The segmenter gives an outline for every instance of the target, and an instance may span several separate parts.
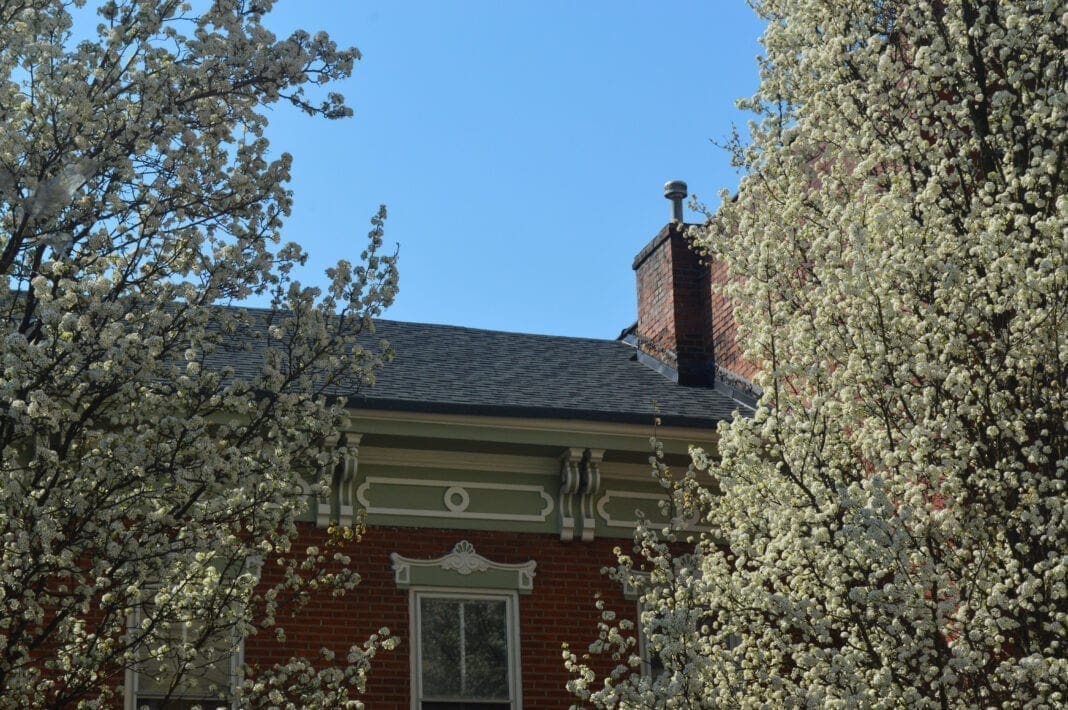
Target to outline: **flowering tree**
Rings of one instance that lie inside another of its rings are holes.
[[[376,216],[360,265],[339,262],[324,291],[300,286],[290,272],[305,256],[295,244],[279,245],[279,230],[292,200],[286,186],[291,157],[269,155],[264,108],[280,101],[331,119],[351,114],[338,93],[314,100],[304,89],[349,76],[358,52],[338,49],[326,35],[298,32],[279,40],[261,24],[272,0],[218,0],[191,6],[175,0],[111,0],[90,12],[80,0],[0,0],[0,458],[0,705],[10,708],[109,703],[129,668],[151,672],[164,700],[194,675],[205,676],[250,633],[276,625],[287,602],[300,603],[312,589],[348,590],[357,580],[342,549],[353,530],[338,530],[330,546],[291,552],[296,520],[344,450],[337,438],[344,394],[354,391],[386,354],[379,346],[365,347],[370,318],[391,302],[397,281],[393,256],[379,254],[384,212]],[[296,693],[312,705],[342,706],[361,685],[367,661],[384,639],[374,637],[333,668],[299,659],[244,681],[243,704],[279,703]],[[270,300],[271,308],[250,311],[227,306],[254,295]],[[270,564],[276,584],[257,587],[258,565]]]
[[[644,660],[661,663],[663,671],[638,676],[639,648],[628,625],[607,617],[592,651],[615,654],[620,666],[602,683],[576,654],[567,654],[577,697],[595,706],[662,707],[768,705],[907,707],[1063,706],[1068,700],[1068,521],[1064,494],[1068,469],[1068,65],[1068,20],[1062,4],[1031,0],[946,0],[942,2],[847,0],[764,0],[753,5],[767,23],[759,91],[743,104],[760,115],[751,142],[735,151],[746,173],[739,190],[695,236],[696,245],[727,262],[735,277],[731,287],[748,356],[762,365],[763,396],[755,416],[721,425],[717,457],[698,451],[685,479],[662,478],[682,519],[699,511],[711,531],[688,543],[683,532],[645,530],[614,574],[641,591]]]

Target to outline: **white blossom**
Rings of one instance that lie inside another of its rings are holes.
[[[301,479],[317,490],[339,460],[340,448],[332,448],[343,413],[341,394],[357,390],[389,353],[369,338],[368,323],[392,300],[396,287],[395,257],[381,254],[384,210],[375,217],[360,266],[340,265],[323,294],[294,281],[293,268],[305,259],[298,246],[277,244],[292,199],[287,187],[291,156],[272,152],[263,134],[268,105],[285,100],[310,114],[337,118],[351,113],[341,97],[315,88],[350,75],[357,51],[339,48],[324,34],[277,38],[260,22],[272,2],[131,0],[97,3],[96,10],[60,1],[0,3],[0,420],[0,707],[106,706],[124,683],[124,670],[148,658],[172,665],[178,676],[219,656],[218,642],[269,629],[284,639],[282,611],[296,610],[316,593],[344,593],[359,581],[346,553],[359,530],[337,529],[301,554],[295,551],[296,521],[308,505]],[[286,668],[247,669],[242,697],[252,698],[260,686],[287,703],[302,693],[327,705],[353,705],[374,652],[393,643],[386,630],[357,645],[348,661],[294,659]],[[227,307],[253,295],[270,299],[270,309],[247,311]],[[241,345],[252,343],[265,354],[262,361],[242,359]],[[181,642],[168,629],[205,629]]]
[[[567,655],[576,697],[598,707],[1063,707],[1068,701],[1068,527],[1064,492],[1068,468],[1068,220],[1068,24],[1062,3],[1041,0],[914,2],[854,0],[764,0],[753,5],[767,21],[759,91],[742,105],[757,113],[751,141],[735,145],[735,159],[745,172],[738,192],[693,237],[711,257],[725,260],[735,278],[729,287],[748,357],[761,365],[762,400],[755,416],[721,425],[718,452],[696,455],[689,476],[672,486],[680,521],[695,507],[712,531],[689,543],[682,532],[639,531],[636,551],[612,574],[640,588],[645,645],[657,653],[666,670],[653,678],[637,673],[632,633],[606,618],[597,649],[623,661],[604,679],[581,656]],[[696,555],[698,574],[672,564],[680,548]]]

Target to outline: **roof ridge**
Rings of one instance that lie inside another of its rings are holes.
[[[463,325],[413,321],[384,318],[373,318],[375,324],[382,323],[413,326],[420,326],[472,332],[551,339],[601,343],[618,343],[616,338],[599,338],[587,336],[577,336],[527,332],[521,331],[514,331]]]

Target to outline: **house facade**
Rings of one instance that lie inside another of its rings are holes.
[[[389,341],[396,358],[377,374],[374,386],[352,398],[343,436],[347,455],[328,499],[311,501],[299,544],[322,545],[331,520],[346,524],[361,517],[367,530],[352,552],[352,566],[363,576],[360,586],[346,597],[316,600],[299,618],[286,622],[286,643],[254,636],[243,644],[243,661],[253,666],[284,662],[292,655],[315,657],[324,646],[342,655],[349,646],[386,626],[402,640],[398,649],[376,656],[364,701],[369,708],[561,708],[570,705],[560,645],[583,649],[597,634],[596,594],[617,613],[635,616],[636,608],[601,572],[615,561],[615,547],[628,548],[640,514],[653,521],[664,518],[658,505],[664,494],[649,472],[650,438],[661,440],[669,464],[685,469],[690,444],[715,449],[717,422],[751,410],[752,396],[717,360],[714,321],[718,317],[709,287],[713,271],[688,249],[682,224],[673,220],[636,257],[639,320],[617,340],[565,338],[383,320],[376,322],[375,337]],[[142,691],[131,706],[151,701],[151,690]]]

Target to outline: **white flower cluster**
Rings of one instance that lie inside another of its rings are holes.
[[[722,425],[718,452],[698,453],[688,478],[671,486],[680,510],[695,506],[713,531],[689,544],[675,532],[641,531],[635,564],[625,557],[615,574],[641,589],[643,646],[661,665],[643,677],[633,635],[606,619],[600,646],[620,658],[616,670],[600,680],[587,660],[568,654],[576,697],[597,707],[1064,707],[1068,700],[1068,518],[1064,494],[1068,472],[1068,21],[1063,4],[1046,0],[911,2],[856,0],[762,0],[755,7],[767,21],[759,92],[743,104],[760,115],[749,143],[736,145],[737,163],[747,171],[739,190],[693,237],[712,257],[725,260],[736,277],[730,287],[748,356],[762,365],[763,398],[755,416]],[[674,563],[681,548],[696,556],[692,569]]]
[[[322,649],[321,655],[326,667],[316,668],[308,659],[295,657],[283,664],[277,664],[257,679],[245,681],[238,693],[242,706],[280,708],[287,710],[301,710],[305,708],[343,708],[347,710],[361,710],[366,706],[351,695],[364,691],[371,661],[379,649],[392,650],[398,643],[387,628],[382,628],[361,645],[353,645],[346,656],[344,665],[336,665],[333,651]]]
[[[82,2],[0,2],[0,458],[0,707],[108,706],[122,689],[125,670],[158,661],[173,692],[188,669],[207,667],[257,629],[279,634],[280,615],[319,593],[343,593],[357,582],[344,551],[354,531],[337,530],[331,542],[290,557],[297,519],[306,509],[305,480],[317,491],[345,450],[334,446],[344,407],[338,395],[355,390],[389,354],[369,334],[370,318],[391,302],[396,288],[395,259],[380,253],[384,211],[374,218],[368,246],[357,264],[339,263],[323,292],[300,286],[291,273],[306,257],[297,245],[278,245],[282,220],[290,210],[289,155],[272,158],[263,132],[267,105],[286,100],[312,114],[337,118],[350,112],[336,93],[313,101],[304,89],[349,76],[358,52],[338,49],[324,33],[278,39],[260,23],[271,2],[236,0],[191,4],[169,0],[101,0],[95,19]],[[299,685],[288,670],[246,676],[246,685],[348,702],[375,650],[392,642],[386,633],[357,648],[351,661],[301,666]],[[270,297],[272,308],[249,312],[224,306],[254,295]]]

